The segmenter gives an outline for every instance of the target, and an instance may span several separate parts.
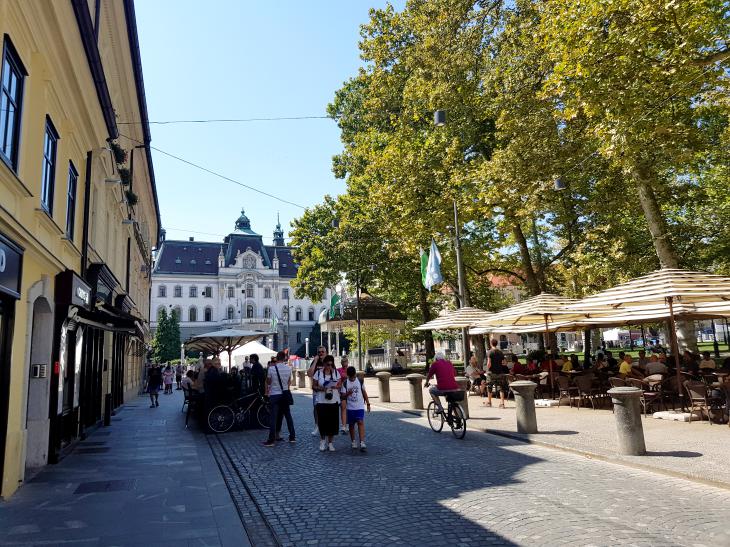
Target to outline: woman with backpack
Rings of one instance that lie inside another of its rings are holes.
[[[337,435],[339,424],[340,396],[340,389],[343,381],[335,367],[334,359],[330,354],[323,358],[323,365],[321,369],[315,371],[312,377],[313,385],[313,390],[316,394],[316,408],[317,421],[320,437],[320,451],[328,450],[334,452],[333,438]]]

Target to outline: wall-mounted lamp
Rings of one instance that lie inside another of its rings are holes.
[[[434,125],[438,127],[441,127],[446,125],[446,111],[442,110],[436,110],[434,113]]]

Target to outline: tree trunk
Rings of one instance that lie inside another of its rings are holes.
[[[679,257],[671,241],[667,226],[653,189],[656,182],[656,177],[650,167],[641,165],[633,170],[633,176],[637,185],[640,204],[644,213],[658,259],[662,268],[679,268]],[[685,346],[691,351],[696,353],[698,350],[694,326],[692,321],[677,321],[676,328],[679,347]]]
[[[419,307],[421,311],[423,323],[431,321],[431,316],[430,307],[427,298],[427,292],[426,290],[419,281]],[[425,339],[426,357],[427,361],[434,358],[435,353],[435,349],[432,331],[424,331]]]
[[[530,296],[536,296],[542,292],[541,288],[532,264],[530,250],[522,228],[517,220],[513,220],[512,227],[513,235],[520,251],[521,265],[523,269],[525,280]]]
[[[485,339],[484,335],[471,335],[471,346],[479,364],[484,365],[486,362],[486,348]]]

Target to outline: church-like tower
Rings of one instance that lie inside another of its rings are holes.
[[[284,247],[285,245],[284,237],[284,233],[281,227],[280,222],[279,215],[277,212],[277,224],[275,229],[273,233],[273,245],[277,247]]]

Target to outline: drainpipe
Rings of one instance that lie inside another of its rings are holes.
[[[93,151],[87,151],[86,167],[86,171],[84,179],[84,199],[83,222],[82,244],[81,255],[80,273],[82,278],[86,278],[88,259],[89,225],[91,185],[92,159]]]

